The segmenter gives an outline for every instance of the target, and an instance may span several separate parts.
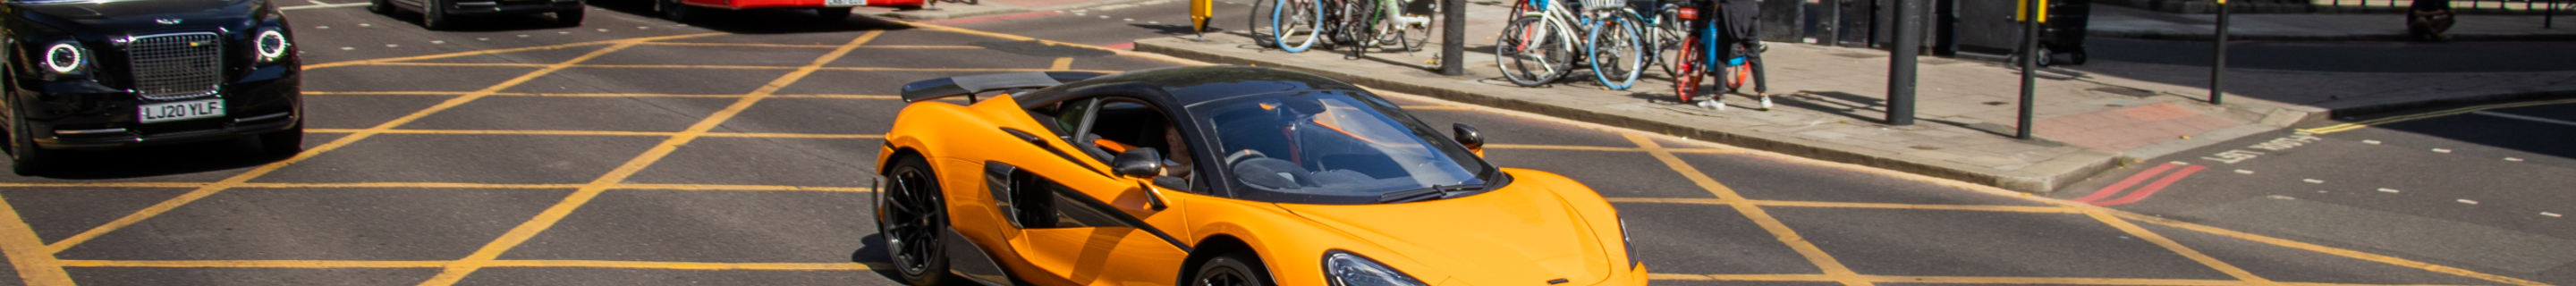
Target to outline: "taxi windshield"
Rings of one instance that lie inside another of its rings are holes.
[[[1193,114],[1208,114],[1205,125],[1214,127],[1214,150],[1231,176],[1230,185],[1257,192],[1236,192],[1247,199],[1323,203],[1365,203],[1377,201],[1380,195],[1401,191],[1484,185],[1491,168],[1465,149],[1382,100],[1352,91],[1299,91],[1237,97],[1192,105]]]

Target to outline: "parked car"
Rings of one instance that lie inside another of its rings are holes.
[[[1472,127],[1454,124],[1446,137],[1393,104],[1357,86],[1309,74],[1259,67],[1206,66],[1153,69],[1121,73],[1035,72],[952,77],[907,84],[898,95],[907,102],[879,150],[877,165],[885,184],[876,193],[876,223],[900,281],[915,286],[937,285],[960,278],[986,285],[1093,285],[1150,284],[1252,286],[1269,285],[1647,285],[1647,269],[1636,259],[1617,211],[1598,193],[1571,179],[1542,171],[1496,167],[1482,160],[1483,138]],[[962,105],[944,98],[997,91],[1010,93]]]
[[[845,19],[851,15],[853,7],[862,6],[917,8],[925,4],[926,0],[649,0],[654,2],[654,11],[661,13],[667,19],[675,21],[689,21],[702,9],[746,10],[751,9],[812,9],[821,17],[827,19]]]
[[[116,149],[144,145],[257,137],[265,151],[286,154],[301,151],[302,125],[300,90],[300,60],[286,17],[267,0],[9,0],[1,25],[5,25],[6,68],[5,97],[0,99],[8,139],[6,146],[18,174],[41,173],[61,149]]]
[[[454,18],[462,16],[498,15],[515,15],[551,13],[558,24],[570,26],[579,26],[584,17],[586,7],[582,0],[370,0],[371,4],[367,10],[380,14],[391,15],[404,10],[415,11],[421,14],[421,25],[427,30],[443,30],[455,27]]]

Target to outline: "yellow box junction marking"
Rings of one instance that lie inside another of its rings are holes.
[[[2536,101],[2482,105],[2433,112],[2389,117],[2315,128],[2299,129],[2297,131],[2315,134],[2323,134],[2346,131],[2377,125],[2432,118],[2466,114],[2483,110],[2571,103],[2576,103],[2576,99],[2563,99],[2557,100]]]
[[[2168,238],[2111,215],[2098,209],[2092,209],[2082,212],[2088,216],[2133,236],[2152,243],[2213,269],[2229,275],[2250,285],[2277,285],[2273,282],[2176,242]]]
[[[713,129],[772,93],[796,82],[818,70],[824,65],[840,58],[859,46],[883,34],[883,29],[863,34],[802,68],[776,79],[724,109],[717,112],[581,188],[557,204],[543,211],[536,217],[516,227],[472,254],[447,267],[439,274],[420,284],[426,286],[452,285],[468,275],[493,262],[503,253],[526,241],[560,221],[578,208],[607,190],[673,152],[678,148]]]
[[[1805,240],[1794,231],[1759,207],[1748,204],[1728,204],[1791,248],[1809,260],[1826,274],[1838,277],[1858,276],[1855,272],[1810,242]],[[1722,200],[1742,201],[1747,200],[1730,188],[1705,175],[1663,148],[1652,140],[1636,134],[1621,134],[1669,167]],[[1848,286],[1869,286],[1871,282],[1854,279],[1837,279],[1836,281]]]

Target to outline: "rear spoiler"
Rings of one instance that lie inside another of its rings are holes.
[[[1104,73],[1088,72],[1016,72],[952,77],[918,81],[904,85],[900,95],[901,99],[908,103],[961,95],[968,96],[970,102],[976,101],[974,96],[980,93],[999,90],[1044,88],[1104,75]]]

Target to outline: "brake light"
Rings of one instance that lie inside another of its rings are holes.
[[[1678,16],[1682,19],[1694,19],[1698,18],[1698,13],[1697,9],[1693,8],[1678,8]]]

